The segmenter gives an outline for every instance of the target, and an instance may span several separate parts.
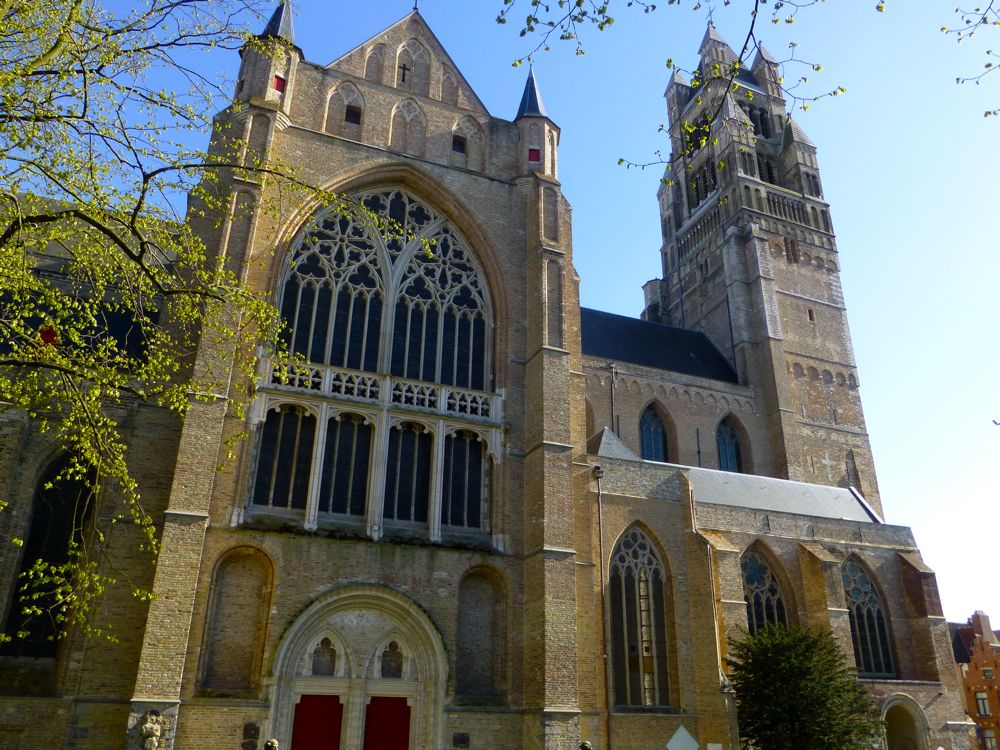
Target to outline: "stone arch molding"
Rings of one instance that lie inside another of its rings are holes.
[[[285,746],[290,746],[296,704],[303,695],[338,695],[344,707],[342,747],[361,747],[366,706],[372,696],[397,696],[406,698],[411,710],[410,750],[432,750],[443,746],[443,710],[448,673],[446,652],[441,635],[424,610],[409,598],[386,587],[362,584],[340,587],[313,602],[287,629],[276,648],[268,681],[268,690],[272,709],[267,732]],[[312,653],[325,637],[335,647],[338,665],[333,675],[311,675]],[[381,678],[378,669],[383,651],[394,640],[403,651],[405,664],[401,678]]]
[[[893,738],[889,736],[887,721],[889,712],[894,709],[901,709],[907,714],[911,722],[915,735],[916,750],[927,750],[931,749],[930,736],[930,727],[925,713],[920,704],[911,696],[905,693],[894,693],[885,697],[881,706],[880,717],[883,723],[883,729],[886,733],[885,741],[888,750],[907,750],[898,747],[892,742]]]

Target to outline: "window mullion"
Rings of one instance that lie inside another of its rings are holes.
[[[430,538],[432,542],[440,542],[442,537],[441,531],[442,521],[444,456],[445,436],[445,423],[439,419],[434,425],[432,432],[432,471],[430,480],[428,517]]]
[[[378,540],[382,534],[382,518],[383,514],[382,505],[386,481],[386,472],[390,422],[389,414],[382,412],[376,418],[374,431],[372,457],[370,472],[371,479],[368,492],[366,512],[366,532],[373,539]]]
[[[324,455],[324,451],[329,415],[329,407],[326,403],[320,407],[312,450],[312,457],[306,506],[304,527],[308,530],[315,530],[318,525],[318,510]]]

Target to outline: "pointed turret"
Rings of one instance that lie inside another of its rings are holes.
[[[783,148],[788,148],[793,145],[803,145],[808,146],[815,150],[816,146],[795,119],[789,116],[783,134]]]
[[[557,177],[557,153],[560,131],[557,125],[550,119],[545,110],[533,68],[529,67],[528,75],[519,108],[514,121],[518,126],[521,133],[522,151],[522,169],[525,174],[539,173],[555,178]]]
[[[757,51],[751,69],[753,75],[768,94],[777,98],[782,98],[779,64],[775,58],[770,54],[762,44],[758,44]]]
[[[731,92],[727,93],[720,108],[718,116],[713,123],[713,129],[717,129],[722,127],[726,124],[734,121],[749,129],[751,125],[750,119],[740,106],[736,102]]]
[[[529,65],[529,72],[520,104],[515,118],[515,122],[523,117],[548,117],[545,111],[538,85],[533,71],[533,67]]]
[[[291,0],[280,0],[280,1],[259,37],[272,37],[282,39],[295,46]]]
[[[736,54],[728,43],[717,30],[712,22],[709,21],[701,44],[699,48],[699,54],[702,58],[703,64],[703,70],[705,69],[704,62],[708,59],[718,62],[732,62],[738,59]]]

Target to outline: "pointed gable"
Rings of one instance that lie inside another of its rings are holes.
[[[327,68],[395,88],[401,88],[408,93],[426,97],[486,116],[491,115],[419,12],[414,11],[397,22],[328,64]],[[427,79],[423,79],[425,63]]]

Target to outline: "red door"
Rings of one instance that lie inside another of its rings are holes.
[[[372,697],[366,709],[363,750],[409,750],[409,741],[410,709],[405,698],[399,697]]]
[[[340,750],[340,745],[343,706],[338,696],[320,695],[303,695],[297,705],[295,710],[291,750]]]

